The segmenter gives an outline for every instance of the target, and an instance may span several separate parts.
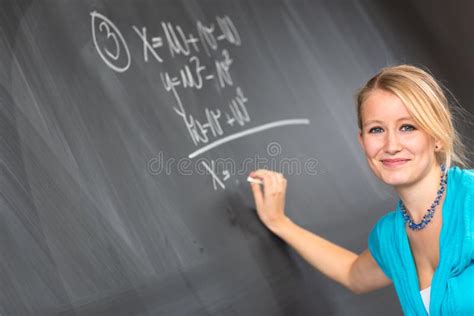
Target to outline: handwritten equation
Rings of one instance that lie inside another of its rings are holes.
[[[168,22],[161,22],[160,27],[157,34],[153,34],[146,26],[131,25],[132,32],[141,41],[142,56],[145,63],[151,62],[164,63],[167,58],[173,59],[177,56],[183,56],[187,58],[187,62],[173,72],[161,71],[160,76],[163,87],[167,93],[171,93],[175,101],[172,109],[181,117],[194,145],[207,144],[211,140],[224,135],[223,123],[230,127],[243,126],[251,120],[247,107],[248,100],[241,87],[235,84],[231,74],[231,68],[234,60],[228,48],[221,48],[220,42],[226,42],[228,46],[238,46],[242,45],[239,33],[232,20],[227,16],[217,16],[213,23],[207,24],[197,21],[194,33],[185,31],[181,26]],[[90,12],[93,43],[99,55],[107,66],[113,70],[121,73],[125,72],[130,68],[132,59],[127,42],[121,31],[110,19],[96,11]],[[208,81],[215,81],[220,89],[234,89],[233,97],[225,103],[213,108],[205,107],[199,118],[188,113],[180,91],[187,89],[202,90]],[[214,188],[218,182],[223,188],[222,181],[216,178],[209,165],[203,165],[212,172]],[[209,63],[202,63],[202,57],[213,60]]]
[[[234,63],[231,47],[242,46],[241,36],[231,18],[225,15],[215,17],[212,23],[207,24],[197,21],[192,31],[185,30],[179,25],[169,22],[161,22],[156,31],[151,31],[145,26],[130,25],[127,33],[135,36],[134,41],[139,40],[141,58],[146,63],[159,65],[174,59],[179,56],[184,61],[171,71],[160,71],[161,84],[165,91],[171,94],[175,103],[172,107],[174,111],[181,119],[194,145],[202,147],[188,155],[191,159],[215,147],[238,138],[266,129],[284,125],[309,124],[309,120],[303,119],[284,120],[270,123],[243,131],[238,131],[231,135],[225,135],[226,131],[243,127],[251,121],[247,107],[248,99],[243,90],[233,79],[231,70]],[[93,43],[101,59],[112,70],[121,73],[126,72],[131,66],[132,57],[127,41],[118,27],[110,19],[96,11],[90,12]],[[206,88],[211,82],[221,92],[226,89],[231,97],[226,101],[212,107],[206,107],[199,113],[190,114],[186,106],[182,91],[191,90],[198,91]],[[214,189],[218,186],[225,189],[224,182],[230,175],[225,169],[221,179],[216,175],[212,160],[210,164],[202,163],[212,177]]]

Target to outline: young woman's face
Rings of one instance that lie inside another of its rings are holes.
[[[422,178],[435,168],[438,168],[435,156],[435,140],[420,128],[411,117],[401,100],[395,95],[384,90],[377,89],[372,91],[362,105],[362,129],[359,135],[359,142],[365,153],[369,166],[377,177],[387,184],[394,186],[403,186],[413,184]]]

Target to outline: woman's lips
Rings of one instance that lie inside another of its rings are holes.
[[[401,165],[410,160],[408,159],[385,159],[381,162],[386,166],[396,166]]]

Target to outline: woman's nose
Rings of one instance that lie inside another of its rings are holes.
[[[400,141],[399,135],[395,132],[388,131],[386,134],[385,147],[385,151],[388,153],[395,153],[402,150],[402,145]]]

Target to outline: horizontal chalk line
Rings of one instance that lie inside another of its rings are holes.
[[[272,122],[243,131],[227,136],[221,139],[215,141],[193,152],[187,156],[191,159],[199,155],[214,148],[236,139],[260,132],[266,130],[282,126],[289,125],[310,125],[310,119],[288,119],[286,120],[281,120]]]

